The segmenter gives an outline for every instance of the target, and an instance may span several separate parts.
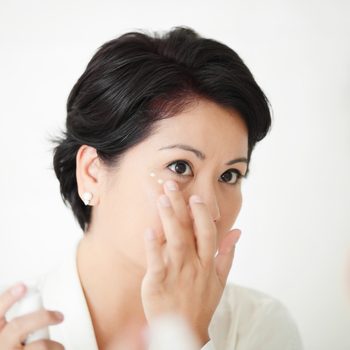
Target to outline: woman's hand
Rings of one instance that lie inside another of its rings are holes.
[[[142,300],[145,314],[148,321],[164,313],[174,313],[179,314],[187,320],[203,345],[209,340],[208,331],[209,324],[222,295],[232,263],[234,254],[234,247],[240,236],[240,231],[236,229],[228,232],[222,241],[218,249],[217,244],[217,229],[206,204],[202,202],[198,196],[191,196],[189,203],[191,212],[187,209],[187,204],[177,185],[174,191],[166,187],[168,180],[164,187],[165,195],[163,194],[158,198],[157,205],[163,228],[164,237],[157,237],[155,231],[149,228],[145,233],[145,241],[147,261],[147,270],[142,283]]]
[[[41,340],[35,341],[27,345],[22,345],[30,333],[34,332],[49,325],[53,325],[63,321],[63,315],[57,312],[45,310],[44,309],[15,318],[9,322],[6,321],[5,316],[6,312],[19,300],[25,295],[26,288],[23,284],[19,284],[9,289],[0,295],[0,350],[17,350],[21,349],[30,350],[40,349],[61,350],[65,349],[62,345],[54,341],[48,340]]]

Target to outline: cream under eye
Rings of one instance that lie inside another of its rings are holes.
[[[167,168],[168,168],[177,175],[188,176],[193,175],[190,165],[185,161],[181,160],[177,160],[179,161],[175,161],[168,165]]]

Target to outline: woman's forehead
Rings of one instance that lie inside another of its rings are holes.
[[[190,142],[204,146],[208,145],[212,142],[219,144],[221,143],[230,147],[241,143],[246,144],[248,136],[247,129],[243,120],[238,113],[226,109],[212,102],[201,101],[199,104],[192,108],[169,118],[163,119],[158,122],[157,129],[153,137],[163,144],[164,142],[173,143],[188,143]]]

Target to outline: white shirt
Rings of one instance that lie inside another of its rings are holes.
[[[210,323],[209,330],[210,341],[201,350],[302,350],[301,340],[295,323],[284,306],[277,300],[258,291],[231,284],[226,286],[223,295]],[[66,350],[98,350],[92,322],[80,281],[76,263],[77,243],[69,253],[62,265],[46,274],[37,280],[37,286],[42,296],[44,308],[52,310],[58,310],[64,314],[64,321],[60,324],[49,327],[50,338],[64,345]]]

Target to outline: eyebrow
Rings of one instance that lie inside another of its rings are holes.
[[[177,148],[192,152],[200,159],[202,160],[206,159],[206,158],[205,154],[198,150],[188,145],[182,144],[173,144],[175,145],[164,146],[166,147],[162,147],[158,150],[170,149]],[[244,163],[248,164],[248,161],[246,157],[241,157],[229,161],[224,165],[232,165],[236,163],[244,162]]]

